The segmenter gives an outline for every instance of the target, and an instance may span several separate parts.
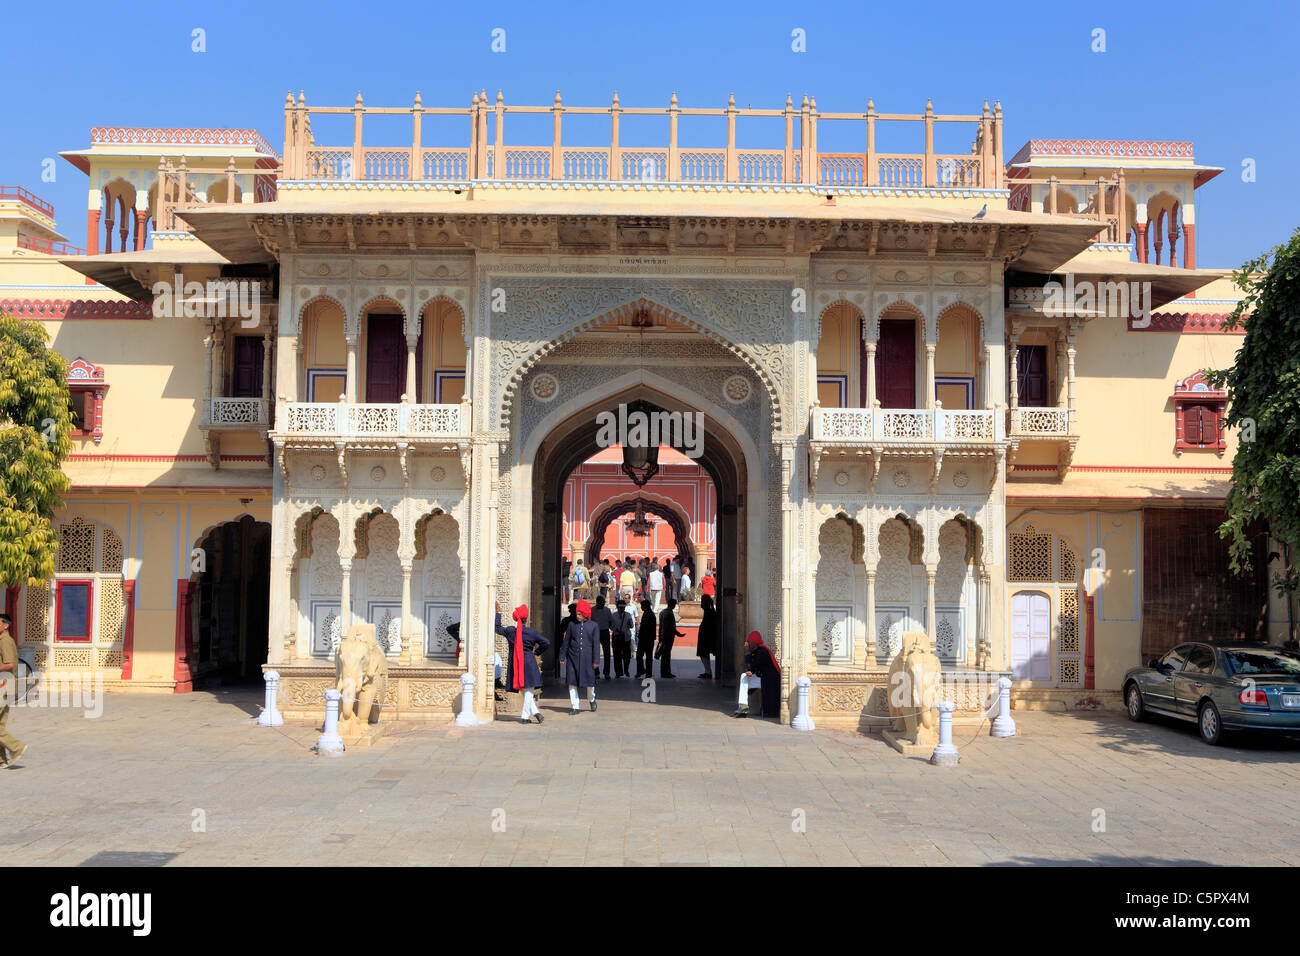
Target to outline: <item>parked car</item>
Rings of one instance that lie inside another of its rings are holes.
[[[1226,731],[1265,730],[1300,732],[1300,654],[1279,647],[1244,643],[1195,642],[1182,644],[1144,666],[1130,669],[1124,678],[1123,695],[1130,720],[1142,721],[1149,712],[1196,722],[1202,739],[1213,746],[1221,742]]]

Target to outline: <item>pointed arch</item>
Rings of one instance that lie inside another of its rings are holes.
[[[539,346],[515,365],[504,384],[497,421],[498,429],[507,430],[517,391],[527,373],[545,357],[579,335],[596,327],[632,318],[638,312],[648,312],[654,317],[680,324],[714,341],[742,360],[760,380],[767,393],[772,416],[773,432],[781,429],[783,406],[780,391],[768,370],[746,347],[736,344],[701,321],[669,308],[643,296],[597,314],[576,323]]]

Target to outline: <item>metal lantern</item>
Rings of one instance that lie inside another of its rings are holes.
[[[623,461],[621,469],[640,489],[659,471],[658,459],[659,445],[635,445],[625,442],[622,447]],[[648,417],[655,412],[653,406],[642,400],[636,400],[628,406],[628,418],[639,411]]]

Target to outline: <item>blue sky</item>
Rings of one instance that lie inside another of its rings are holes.
[[[41,181],[41,160],[88,144],[91,125],[257,127],[277,149],[282,144],[284,92],[305,89],[309,104],[345,106],[362,90],[368,105],[407,106],[418,88],[426,106],[467,104],[474,89],[503,90],[508,103],[544,105],[560,90],[567,104],[604,106],[617,88],[624,106],[661,106],[675,90],[682,106],[723,106],[734,91],[739,106],[781,107],[787,94],[812,93],[821,110],[860,110],[871,96],[879,112],[919,112],[930,97],[937,112],[978,113],[984,99],[1003,101],[1007,157],[1030,136],[1193,140],[1197,161],[1227,169],[1197,194],[1197,264],[1230,268],[1286,239],[1300,222],[1296,185],[1285,178],[1300,168],[1300,124],[1293,98],[1300,5],[1292,3],[1050,3],[1039,8],[965,3],[524,3],[314,2],[134,2],[114,7],[66,0],[7,6],[12,105],[0,119],[0,183],[25,185],[54,203],[61,230],[77,245],[85,241],[86,179],[60,159],[55,183]],[[723,145],[723,130],[683,129],[683,139],[698,145]],[[780,144],[779,124],[741,137]],[[191,30],[206,30],[206,53],[191,51]],[[965,151],[970,137],[963,128],[960,142],[940,142],[940,151]],[[491,52],[493,29],[505,29],[506,52]],[[805,30],[807,52],[791,51],[791,32]],[[1093,30],[1105,29],[1106,53],[1093,53]],[[1242,182],[1241,164],[1254,159],[1257,181]],[[395,125],[391,144],[410,142]],[[449,140],[426,133],[425,146]],[[602,142],[593,134],[565,142]],[[920,151],[919,139],[897,149]],[[629,128],[625,141],[644,138]]]

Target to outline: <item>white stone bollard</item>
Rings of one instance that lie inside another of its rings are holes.
[[[939,730],[940,740],[933,752],[929,762],[933,765],[940,766],[955,766],[960,762],[957,749],[952,742],[952,715],[956,705],[952,701],[942,700],[937,703],[940,721]]]
[[[1016,726],[1010,714],[1010,690],[1012,681],[1004,676],[998,680],[999,696],[999,714],[992,723],[991,736],[1002,738],[1014,737],[1016,733]]]
[[[476,680],[474,675],[467,672],[460,677],[462,689],[461,696],[461,709],[455,719],[454,725],[464,727],[477,726],[479,722],[476,717],[474,710],[474,689]]]
[[[792,722],[792,728],[804,731],[811,731],[816,728],[809,712],[809,699],[811,682],[808,677],[804,676],[797,679],[797,714]]]
[[[330,688],[325,691],[326,705],[326,712],[323,732],[318,739],[315,749],[320,754],[340,755],[344,750],[344,743],[338,732],[338,718],[341,694],[336,688]]]
[[[265,687],[265,694],[264,707],[257,720],[258,726],[271,727],[282,726],[284,722],[283,717],[278,710],[277,703],[279,673],[273,670],[269,670],[264,673]]]

